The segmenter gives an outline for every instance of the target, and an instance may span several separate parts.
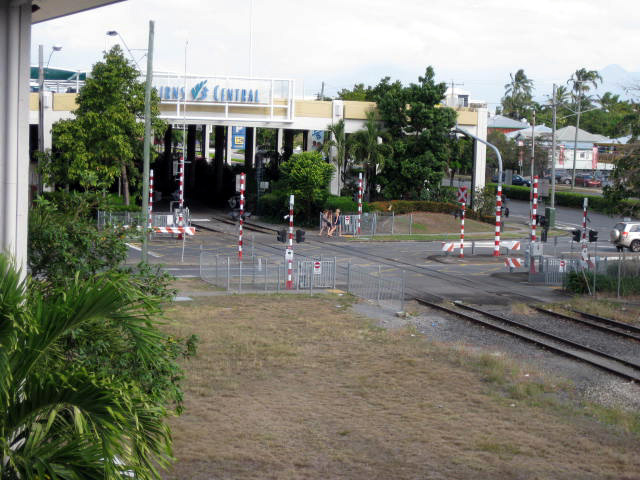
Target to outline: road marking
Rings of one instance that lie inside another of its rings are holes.
[[[127,246],[137,251],[141,251],[142,249],[139,247],[135,245],[128,243],[126,243]],[[154,253],[150,251],[148,251],[148,254],[153,257],[158,258],[159,258],[163,255],[159,255]]]

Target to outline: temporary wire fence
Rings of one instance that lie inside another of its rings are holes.
[[[108,226],[111,227],[129,227],[146,226],[146,217],[140,212],[117,212],[103,211],[99,210],[97,213],[97,225],[99,229],[103,229]]]
[[[351,264],[338,265],[337,258],[301,259],[296,263],[293,272],[293,289],[309,291],[338,288],[354,295],[400,311],[404,311],[405,282],[404,273],[400,276],[383,276],[380,267],[374,272]],[[283,261],[275,261],[267,257],[246,257],[241,260],[231,255],[221,255],[203,251],[200,256],[200,276],[202,280],[225,290],[240,293],[276,292],[285,291],[287,275],[287,264]]]

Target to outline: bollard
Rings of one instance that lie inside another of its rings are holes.
[[[402,273],[401,294],[401,312],[404,312],[405,308],[405,300],[406,280],[406,271],[402,269]]]

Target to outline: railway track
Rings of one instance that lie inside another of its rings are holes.
[[[517,338],[562,355],[591,365],[628,380],[640,382],[640,364],[630,361],[558,335],[552,334],[506,317],[458,302],[454,303],[456,308],[451,308],[441,303],[436,303],[423,298],[416,298],[417,302],[431,308],[436,309],[483,326]]]
[[[640,328],[610,319],[589,314],[582,312],[575,312],[587,318],[580,318],[558,312],[536,305],[530,305],[530,307],[545,314],[553,316],[557,318],[608,333],[614,335],[640,342]]]

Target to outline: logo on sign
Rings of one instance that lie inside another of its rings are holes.
[[[457,198],[458,202],[462,203],[466,203],[467,199],[467,187],[465,186],[460,186],[457,193]]]

